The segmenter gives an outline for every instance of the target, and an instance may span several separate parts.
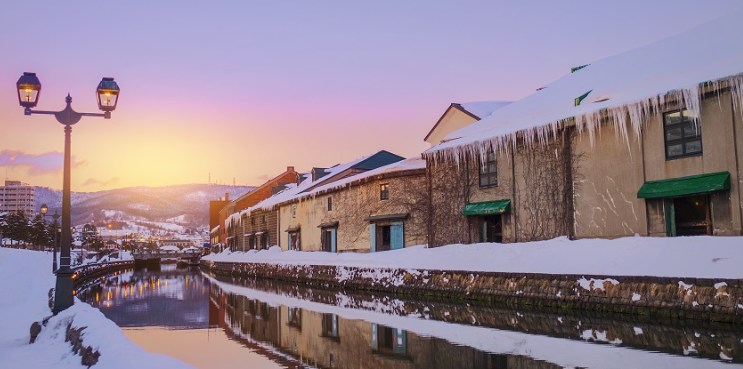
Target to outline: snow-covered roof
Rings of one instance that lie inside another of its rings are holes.
[[[461,103],[458,105],[463,109],[480,119],[485,118],[489,116],[495,111],[511,103],[511,101],[479,101],[475,102]]]
[[[394,173],[413,170],[425,169],[426,165],[425,160],[419,157],[413,157],[372,170],[361,173],[336,181],[314,188],[310,191],[302,194],[298,197],[312,196],[331,190],[345,187],[371,177],[387,175]]]
[[[248,208],[230,215],[225,222],[238,221],[244,215],[250,215],[251,212],[260,209],[271,210],[277,205],[300,198],[304,193],[310,189],[314,190],[313,187],[320,186],[331,180],[337,175],[347,170],[366,163],[367,159],[374,159],[381,154],[388,155],[395,155],[383,150],[382,150],[371,155],[362,157],[352,161],[334,166],[323,171],[327,174],[314,180],[309,172],[301,174],[303,180],[298,184],[289,184],[286,189]]]
[[[737,110],[743,108],[743,73],[743,27],[740,22],[743,12],[737,12],[655,43],[597,61],[559,79],[533,94],[494,111],[490,116],[449,134],[443,142],[426,151],[423,155],[430,158],[455,157],[465,152],[481,153],[490,149],[500,149],[515,143],[517,133],[529,141],[543,141],[574,117],[578,131],[588,130],[593,141],[593,131],[604,116],[609,116],[623,134],[627,134],[626,122],[637,132],[648,114],[659,110],[667,97],[684,102],[687,108],[698,114],[700,93],[704,83],[714,88],[731,86]],[[575,100],[587,93],[578,106]]]

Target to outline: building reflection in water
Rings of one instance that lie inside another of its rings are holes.
[[[492,354],[469,347],[454,344],[440,338],[421,336],[402,329],[355,319],[345,319],[333,313],[326,313],[282,305],[274,306],[246,296],[224,292],[217,285],[211,285],[210,298],[210,322],[232,332],[235,338],[253,346],[259,346],[277,356],[286,355],[296,358],[303,364],[319,368],[346,368],[350,369],[373,368],[497,368],[552,369],[561,367],[546,362],[523,357]]]
[[[364,306],[377,306],[384,299],[300,288],[295,286],[273,286],[267,281],[238,282],[251,284],[246,288],[205,277],[198,269],[180,269],[166,265],[160,270],[141,270],[120,272],[96,280],[81,288],[79,297],[102,310],[105,315],[123,327],[166,327],[191,330],[212,327],[222,330],[231,341],[239,343],[222,355],[237,357],[247,349],[285,368],[397,368],[404,369],[427,368],[495,368],[556,369],[566,366],[564,358],[570,357],[571,366],[588,367],[622,367],[622,360],[608,363],[603,358],[583,361],[582,352],[635,358],[644,367],[673,367],[679,363],[686,367],[736,367],[719,361],[742,363],[743,332],[723,327],[720,331],[709,327],[689,329],[685,327],[642,325],[643,330],[635,323],[583,316],[563,317],[548,313],[520,313],[514,310],[447,304],[430,304],[423,302],[403,302],[399,310],[390,315],[372,314]],[[702,356],[708,359],[687,358],[683,355]],[[431,314],[421,317],[420,311],[427,311]],[[477,325],[466,324],[471,320]]]

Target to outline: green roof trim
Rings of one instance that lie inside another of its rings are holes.
[[[506,213],[510,211],[511,199],[506,199],[504,200],[500,200],[484,202],[469,203],[463,208],[462,214],[466,216],[486,215],[501,214]]]
[[[584,64],[586,65],[582,65],[574,67],[571,68],[571,73],[575,73],[575,72],[580,70],[586,67],[591,64]]]
[[[585,93],[574,99],[574,106],[579,106],[582,102],[592,91],[593,90],[589,90],[589,91]]]
[[[638,191],[637,197],[647,199],[676,197],[703,194],[730,189],[730,172],[725,172],[711,173],[664,180],[660,180],[645,182]]]

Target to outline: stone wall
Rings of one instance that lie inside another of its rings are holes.
[[[720,280],[687,278],[590,276],[576,275],[556,275],[521,273],[497,273],[427,270],[376,269],[312,265],[284,265],[240,263],[218,263],[202,261],[202,266],[219,275],[274,279],[304,284],[317,287],[381,292],[414,296],[430,297],[464,301],[468,300],[483,301],[541,308],[556,308],[565,310],[592,311],[642,315],[667,318],[706,320],[743,324],[743,280]]]

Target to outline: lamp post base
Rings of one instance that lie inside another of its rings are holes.
[[[56,277],[55,298],[54,303],[54,307],[52,311],[54,315],[70,307],[74,304],[73,290],[74,286],[74,282],[72,278],[73,272],[71,269],[63,267],[57,270]]]

